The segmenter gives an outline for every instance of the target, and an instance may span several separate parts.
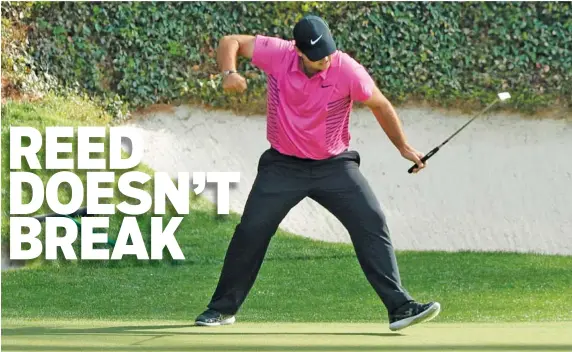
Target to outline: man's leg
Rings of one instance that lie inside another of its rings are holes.
[[[314,174],[320,177],[321,181],[311,191],[309,196],[327,209],[343,224],[350,234],[359,262],[367,279],[385,305],[390,316],[394,313],[400,311],[399,307],[408,307],[407,303],[415,301],[402,285],[398,267],[386,219],[373,191],[359,169],[360,158],[358,152],[352,151],[346,153],[315,169]]]
[[[281,161],[277,163],[275,154],[268,151],[261,156],[259,171],[247,200],[243,214],[230,242],[225,258],[219,281],[216,289],[208,306],[211,310],[227,315],[234,315],[239,309],[248,294],[254,283],[266,253],[271,238],[275,233],[279,225],[289,211],[307,195],[308,183],[299,174],[295,168],[290,168]]]

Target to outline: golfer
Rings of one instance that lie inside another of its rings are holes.
[[[270,241],[282,220],[293,207],[308,196],[334,215],[349,232],[360,265],[367,279],[387,309],[391,330],[399,330],[411,325],[434,318],[440,311],[440,303],[434,302],[424,304],[416,302],[402,285],[386,219],[374,194],[360,170],[360,154],[349,148],[350,136],[348,126],[353,101],[359,101],[368,106],[384,131],[402,157],[417,164],[416,173],[426,166],[420,160],[424,155],[408,144],[397,115],[390,103],[379,90],[365,68],[348,55],[337,49],[328,26],[323,19],[315,16],[306,16],[296,24],[293,30],[293,42],[266,36],[232,35],[221,38],[216,58],[224,75],[222,86],[225,91],[244,92],[247,88],[246,80],[236,71],[237,54],[246,58],[267,74],[267,136],[270,146],[259,158],[257,176],[246,202],[243,214],[228,247],[218,285],[206,310],[196,318],[196,325],[215,326],[234,323],[236,315],[254,283],[266,253]]]

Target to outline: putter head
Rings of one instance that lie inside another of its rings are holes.
[[[498,94],[498,99],[499,97],[500,101],[504,101],[510,99],[511,97],[510,93],[508,92],[502,92]]]

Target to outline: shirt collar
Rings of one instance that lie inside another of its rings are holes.
[[[300,70],[300,58],[297,54],[294,60],[290,69],[290,72],[300,72],[305,75],[305,73]],[[331,63],[330,68],[338,66],[339,62],[339,57],[338,52],[337,52],[333,54]],[[324,70],[318,74],[322,79],[326,79],[328,70]]]

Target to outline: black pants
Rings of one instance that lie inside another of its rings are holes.
[[[250,193],[240,222],[237,226],[227,251],[218,285],[213,295],[208,307],[226,314],[235,314],[243,303],[254,283],[266,253],[270,240],[287,213],[305,197],[309,197],[323,206],[335,216],[349,232],[360,265],[367,279],[377,293],[389,312],[412,299],[402,286],[386,220],[378,202],[367,181],[359,170],[360,160],[359,152],[347,151],[335,157],[324,160],[308,160],[283,155],[273,149],[269,149],[261,155],[258,166],[258,173]]]

